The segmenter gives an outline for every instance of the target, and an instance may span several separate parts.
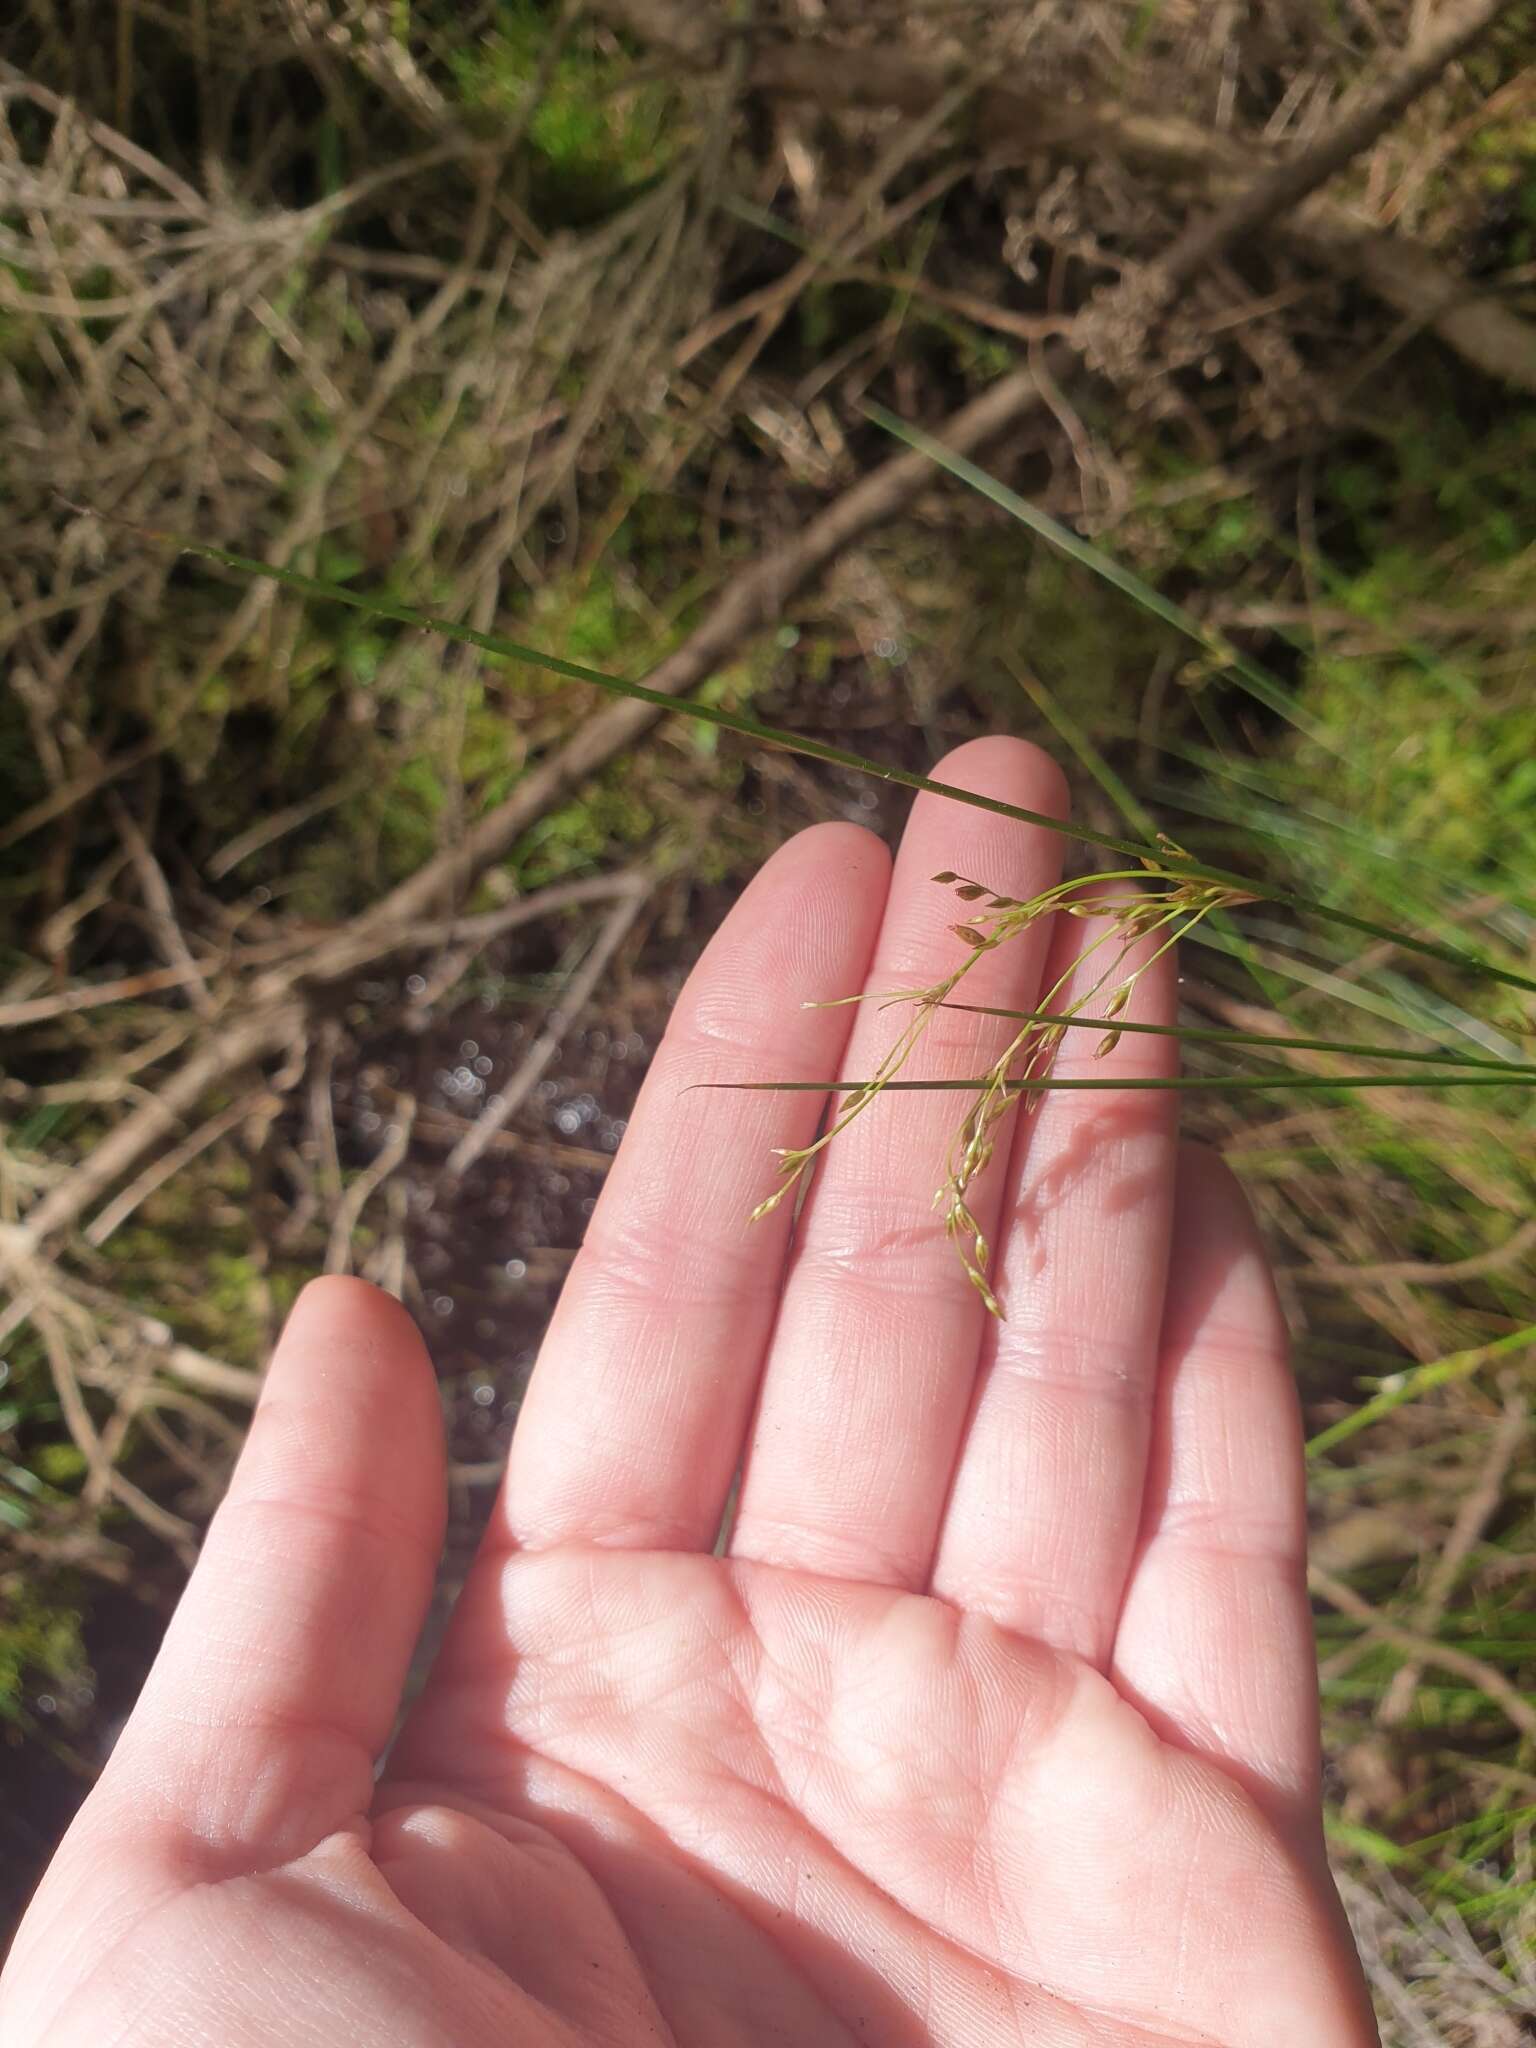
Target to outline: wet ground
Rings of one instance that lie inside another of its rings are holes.
[[[426,1336],[442,1388],[451,1463],[450,1524],[442,1587],[418,1665],[430,1650],[493,1502],[496,1474],[544,1328],[624,1133],[640,1084],[687,971],[737,894],[735,882],[700,886],[683,873],[659,887],[598,993],[531,1094],[457,1184],[441,1171],[447,1154],[515,1073],[539,1033],[548,1002],[595,929],[592,908],[492,944],[448,994],[436,995],[441,963],[427,955],[337,992],[330,1010],[341,1030],[330,1090],[339,1160],[348,1172],[366,1167],[389,1140],[407,1095],[417,1104],[408,1157],[366,1212],[377,1256],[403,1258],[404,1296]],[[74,1696],[34,1695],[31,1730],[0,1729],[0,1766],[8,1791],[0,1816],[0,1950],[54,1845],[107,1754],[148,1668],[183,1579],[174,1556],[130,1529],[131,1563],[123,1586],[92,1586],[85,1636],[91,1678]],[[854,819],[894,837],[910,797],[848,773],[771,755],[746,776],[740,806],[761,827],[764,850],[816,819]],[[860,744],[914,760],[928,751],[919,732],[899,727],[857,736]],[[271,1141],[312,1152],[301,1087]],[[271,1188],[279,1207],[298,1198],[278,1173]]]

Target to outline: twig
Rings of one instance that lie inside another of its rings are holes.
[[[52,1311],[40,1303],[34,1312],[66,1425],[89,1470],[90,1482],[100,1498],[115,1498],[148,1528],[176,1546],[185,1557],[195,1532],[190,1523],[160,1506],[107,1460],[101,1441],[82,1394],[67,1339]]]
[[[1272,220],[1270,232],[1306,257],[1357,279],[1395,310],[1433,330],[1444,344],[1485,374],[1536,394],[1536,331],[1482,286],[1471,282],[1422,245],[1380,231],[1370,217],[1346,203],[1317,193]],[[1053,149],[1090,165],[1113,153],[1144,173],[1201,186],[1219,204],[1245,186],[1255,164],[1275,163],[1274,151],[1260,140],[1217,134],[1184,117],[1127,109],[1121,102],[1052,98],[1010,79],[993,82],[977,94],[975,130],[991,161],[1000,165]],[[894,107],[913,114],[931,105],[951,82],[948,74],[927,59],[907,52],[809,40],[760,50],[753,58],[748,83],[762,93],[808,98],[828,108]]]
[[[217,850],[205,863],[204,872],[209,880],[220,880],[255,853],[335,807],[357,791],[359,783],[350,780],[340,782],[317,794],[261,819]]]
[[[945,161],[897,198],[888,193],[897,177],[960,110],[975,90],[975,81],[954,85],[882,154],[859,185],[809,233],[794,231],[746,208],[742,217],[770,228],[799,251],[798,261],[768,284],[715,311],[679,343],[673,358],[681,368],[745,321],[777,320],[818,276],[859,277],[900,291],[921,288],[921,280],[871,267],[863,259],[975,171],[966,161]]]
[[[1504,1269],[1536,1247],[1536,1216],[1516,1228],[1501,1244],[1489,1250],[1457,1260],[1445,1262],[1403,1260],[1364,1265],[1320,1261],[1292,1269],[1292,1277],[1303,1284],[1334,1286],[1357,1286],[1391,1281],[1444,1286]]]
[[[614,907],[585,959],[570,979],[544,1027],[504,1089],[485,1108],[447,1158],[444,1171],[450,1179],[460,1177],[479,1159],[494,1135],[514,1116],[558,1053],[565,1036],[591,996],[607,966],[631,928],[655,881],[654,873],[643,870],[631,876],[629,889]]]
[[[1476,1485],[1462,1500],[1444,1548],[1433,1567],[1413,1620],[1416,1630],[1431,1637],[1439,1625],[1463,1565],[1501,1503],[1508,1470],[1526,1437],[1529,1420],[1525,1404],[1512,1389]],[[1399,1724],[1409,1713],[1422,1675],[1417,1659],[1397,1669],[1378,1708],[1378,1720],[1387,1725]]]
[[[94,762],[70,783],[55,789],[0,828],[0,850],[7,848],[68,811],[106,785],[130,773],[160,752],[166,743],[164,739],[157,737],[142,741],[110,760]]]
[[[13,1293],[0,1315],[0,1343],[31,1317],[39,1302],[49,1299],[76,1305],[105,1319],[126,1323],[134,1331],[137,1341],[160,1355],[162,1368],[200,1390],[251,1403],[261,1383],[261,1374],[212,1357],[176,1340],[170,1326],[132,1303],[32,1255],[23,1235],[12,1227],[0,1232],[0,1265],[13,1275]]]
[[[135,1305],[94,1286],[71,1278],[60,1282],[65,1290],[99,1313],[123,1320],[134,1330],[139,1341],[157,1355],[162,1370],[204,1392],[250,1404],[255,1401],[263,1376],[258,1372],[212,1357],[176,1339],[170,1326]]]
[[[468,1462],[454,1461],[448,1467],[449,1484],[471,1488],[494,1486],[499,1482],[506,1468],[505,1458]]]
[[[643,680],[649,689],[671,696],[683,696],[725,664],[751,633],[778,620],[794,593],[868,533],[896,517],[936,481],[931,461],[915,451],[902,451],[852,485],[791,538],[731,578],[700,625]],[[436,904],[459,895],[469,880],[495,861],[567,791],[644,733],[662,715],[659,707],[629,699],[589,718],[569,740],[527,773],[509,797],[472,828],[461,845],[438,854],[358,921],[360,934],[414,922]],[[974,453],[1017,424],[1037,403],[1033,377],[1014,370],[940,424],[935,437],[959,453]]]
[[[381,1149],[369,1166],[347,1187],[334,1216],[324,1265],[326,1273],[345,1273],[351,1270],[351,1240],[368,1202],[408,1155],[417,1104],[410,1094],[401,1094],[397,1099],[395,1119]]]
[[[303,955],[260,977],[252,988],[247,1011],[236,1022],[216,1029],[154,1095],[146,1098],[70,1174],[38,1202],[17,1229],[34,1249],[70,1227],[196,1106],[205,1091],[252,1064],[285,1050],[301,1036],[304,1013],[298,994],[309,982],[335,979],[367,962],[456,935],[482,940],[563,907],[612,895],[615,878],[597,877],[554,885],[495,912],[442,925],[416,921],[430,900],[402,904],[407,916],[385,916],[390,905],[407,898],[418,874],[352,927],[325,934]],[[548,780],[551,803],[567,784]],[[472,872],[496,859],[499,846],[486,854]],[[429,865],[440,870],[453,856],[441,856]]]
[[[253,1405],[260,1389],[262,1375],[209,1356],[181,1342],[173,1341],[168,1344],[162,1363],[164,1369],[175,1377],[206,1392]]]
[[[569,789],[648,729],[661,714],[658,706],[625,700],[592,718],[550,757],[529,771],[508,798],[471,829],[460,844],[437,855],[341,934],[257,985],[255,1013],[215,1036],[178,1070],[153,1104],[144,1104],[117,1127],[75,1174],[39,1202],[24,1227],[35,1244],[66,1227],[140,1158],[170,1123],[194,1106],[204,1088],[236,1066],[264,1057],[291,1037],[296,1017],[294,991],[305,979],[335,975],[392,947],[399,930],[456,895]],[[863,535],[905,509],[934,479],[928,456],[910,449],[890,459],[823,510],[800,534],[733,578],[703,622],[647,679],[653,691],[680,696],[714,672],[755,629],[779,616],[793,593]],[[1038,385],[1028,371],[1013,371],[953,415],[936,436],[957,453],[974,453],[1026,415],[1038,404]],[[859,51],[866,92],[882,69]],[[1230,175],[1241,158],[1222,142],[1219,153]],[[934,100],[925,71],[917,82],[927,106]],[[1206,260],[1227,243],[1205,235]],[[1231,236],[1238,214],[1227,212],[1224,235]],[[1271,205],[1274,187],[1260,178],[1266,205]],[[1489,0],[1481,0],[1477,24],[1489,13]],[[1358,118],[1344,137],[1364,134]],[[1328,164],[1344,145],[1335,135]]]
[[[126,1383],[114,1383],[109,1375],[102,1373],[85,1375],[97,1385],[110,1385],[114,1396],[114,1408],[100,1432],[100,1446],[103,1463],[109,1472],[117,1466],[133,1424],[143,1409],[153,1376],[153,1362],[147,1350],[139,1349],[130,1360],[125,1377]],[[86,1505],[99,1506],[106,1489],[94,1492],[88,1487],[81,1496]]]
[[[190,986],[192,1001],[205,1017],[213,1013],[214,1001],[177,920],[174,903],[162,869],[134,816],[114,790],[107,799],[119,833],[129,853],[159,945],[168,966],[178,969]]]
[[[486,1149],[508,1157],[519,1157],[590,1173],[605,1174],[614,1163],[614,1154],[502,1130],[491,1135]],[[439,1150],[453,1150],[466,1132],[476,1127],[477,1121],[448,1111],[427,1109],[418,1116],[415,1133],[416,1141]]]
[[[263,1098],[263,1090],[249,1092],[201,1125],[186,1140],[160,1157],[93,1218],[84,1233],[87,1243],[99,1248],[153,1192],[253,1112]]]
[[[750,299],[753,324],[673,443],[650,464],[641,488],[648,493],[667,490],[709,427],[717,425],[756,360],[810,284],[840,251],[856,255],[891,232],[892,223],[883,219],[870,222],[888,186],[972,95],[971,81],[952,86],[918,120],[899,128],[868,174],[836,210],[817,239],[783,275]],[[947,166],[911,196],[918,208],[926,206],[933,194],[959,179],[957,169]],[[619,521],[611,514],[596,544],[587,551],[591,560],[601,553]],[[738,310],[732,308],[718,334],[735,325]],[[898,211],[912,211],[910,199]],[[711,323],[706,322],[701,332],[710,333]]]
[[[279,1050],[298,1036],[303,1026],[303,1009],[291,996],[287,1002],[274,1002],[212,1032],[153,1096],[138,1106],[81,1161],[72,1173],[39,1202],[17,1229],[35,1249],[74,1223],[200,1101],[204,1093],[247,1066]]]
[[[1373,90],[1363,95],[1354,108],[1300,152],[1251,183],[1204,220],[1195,222],[1178,237],[1156,267],[1170,286],[1180,287],[1197,275],[1220,253],[1246,240],[1296,206],[1377,141],[1415,100],[1436,84],[1448,66],[1486,34],[1511,7],[1511,0],[1465,0],[1445,8],[1433,34]]]
[[[453,943],[455,950],[443,955],[426,987],[413,997],[411,1007],[416,1010],[430,1009],[462,976],[485,946],[499,936],[541,917],[590,902],[605,901],[626,891],[629,879],[624,875],[601,875],[553,885],[492,911],[414,928],[422,943]]]
[[[407,1194],[399,1182],[392,1182],[387,1191],[386,1204],[389,1214],[388,1227],[364,1269],[364,1275],[398,1300],[404,1301],[409,1268],[405,1243],[405,1227],[407,1215]]]
[[[139,997],[201,978],[210,963],[190,960],[184,965],[171,965],[107,983],[83,984],[48,995],[0,1004],[0,1031],[14,1030]]]
[[[205,219],[209,211],[205,198],[161,160],[134,143],[123,133],[83,113],[78,101],[58,95],[9,62],[0,60],[0,81],[11,92],[26,99],[56,118],[64,119],[99,148],[136,171],[161,188],[176,202],[177,213]]]
[[[310,1137],[316,1155],[322,1199],[333,1208],[340,1203],[343,1185],[338,1143],[335,1126],[332,1084],[341,1028],[335,1018],[327,1018],[320,1028],[318,1056],[310,1062],[307,1106]]]
[[[1310,1565],[1307,1578],[1312,1591],[1341,1612],[1372,1630],[1379,1639],[1403,1650],[1420,1663],[1462,1676],[1501,1707],[1509,1720],[1526,1737],[1536,1739],[1536,1709],[1493,1665],[1463,1650],[1425,1636],[1381,1615],[1372,1605],[1322,1566]]]
[[[461,889],[570,787],[647,729],[660,714],[658,707],[630,702],[612,706],[526,775],[513,794],[470,831],[462,844],[440,855],[365,914],[349,932],[321,942],[311,954],[258,984],[256,1013],[211,1038],[168,1082],[157,1099],[131,1114],[66,1182],[49,1193],[27,1219],[27,1234],[37,1243],[72,1222],[178,1118],[213,1080],[280,1047],[295,1020],[293,992],[305,979],[335,975],[398,944],[398,930]],[[914,451],[897,455],[830,505],[799,536],[732,580],[705,621],[649,678],[652,689],[679,696],[710,674],[748,634],[778,614],[793,591],[871,528],[903,509],[932,479],[927,458]],[[1032,409],[1039,395],[1033,377],[1016,371],[953,416],[940,438],[962,453],[978,448]],[[1331,140],[1329,165],[1349,138],[1364,133],[1360,118]],[[1273,206],[1275,184],[1261,178],[1247,204]],[[1224,244],[1207,226],[1200,246],[1206,258]],[[1225,236],[1250,214],[1227,208]],[[1187,270],[1191,259],[1187,242],[1177,264]]]

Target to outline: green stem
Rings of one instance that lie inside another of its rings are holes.
[[[1054,546],[1194,643],[1218,668],[1229,669],[1241,677],[1255,698],[1319,744],[1338,751],[1318,725],[1297,708],[1290,693],[1280,679],[1135,573],[1014,492],[976,464],[871,400],[862,407],[868,417],[897,439],[921,453]]]
[[[1418,1063],[1441,1064],[1488,1071],[1515,1078],[1536,1078],[1536,1065],[1525,1065],[1458,1053],[1405,1049],[1376,1044],[1250,1033],[1225,1029],[1159,1025],[1114,1019],[1098,1019],[957,1002],[944,1002],[935,1007],[1047,1025],[1062,1025],[1121,1033],[1169,1036],[1188,1043],[1308,1051]],[[919,1000],[895,994],[880,1001]]]
[[[1305,1076],[1292,1073],[1262,1073],[1249,1075],[1149,1077],[1019,1078],[1007,1082],[1010,1093],[1050,1090],[1098,1090],[1269,1091],[1344,1088],[1348,1089],[1461,1087],[1490,1088],[1534,1084],[1536,1077],[1510,1080],[1498,1075],[1453,1073],[1426,1076],[1368,1075]],[[984,1075],[953,1079],[915,1080],[821,1080],[693,1084],[700,1087],[729,1089],[741,1092],[828,1092],[844,1094],[865,1090],[940,1091],[975,1091],[991,1087],[991,1077]],[[1098,1020],[1100,1030],[1115,1031],[1119,1024]]]
[[[1434,1388],[1468,1377],[1485,1363],[1519,1349],[1536,1345],[1536,1324],[1532,1324],[1489,1343],[1428,1362],[1404,1374],[1398,1383],[1386,1388],[1350,1414],[1313,1436],[1305,1446],[1308,1459],[1321,1455],[1390,1412]]]
[[[1153,862],[1153,872],[1171,879],[1207,881],[1249,897],[1265,900],[1298,915],[1310,915],[1462,970],[1482,974],[1513,987],[1536,992],[1536,980],[1466,952],[1407,934],[1304,897],[1279,893],[1246,877],[1181,858],[1172,863],[1166,852],[895,767],[875,763],[851,751],[781,729],[720,707],[677,697],[502,637],[398,603],[366,596],[340,586],[179,535],[145,529],[170,546],[248,576],[270,580],[307,597],[335,603],[475,647],[490,655],[528,664],[670,712],[694,718],[749,738],[919,792],[937,795],[1130,858]]]

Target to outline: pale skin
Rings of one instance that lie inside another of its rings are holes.
[[[815,1095],[687,1091],[697,1082],[867,1074],[894,1027],[876,1008],[804,1009],[810,999],[935,981],[956,959],[954,899],[928,878],[950,868],[1026,898],[1059,871],[1060,839],[938,798],[919,798],[896,860],[854,826],[815,827],[771,859],[721,928],[681,997],[540,1356],[486,1540],[434,1669],[381,1769],[440,1548],[445,1491],[438,1393],[405,1311],[359,1281],[322,1280],[304,1294],[277,1349],[249,1441],[139,1705],[30,1909],[0,1987],[5,2048],[767,2048],[1370,2048],[1377,2036],[1323,1854],[1297,1405],[1266,1262],[1238,1186],[1211,1153],[1178,1144],[1168,1092],[1058,1093],[1010,1135],[971,1203],[995,1236],[1004,1324],[989,1319],[930,1206],[957,1095],[888,1095],[831,1147],[802,1216],[745,1220],[774,1182],[770,1148],[807,1142],[822,1106]],[[1049,814],[1066,806],[1058,772],[1022,742],[986,739],[952,754],[940,776]],[[1067,920],[978,962],[969,1000],[1023,1007],[1091,933]],[[957,1014],[939,1019],[914,1074],[979,1073],[1013,1027]],[[1088,1032],[1072,1034],[1057,1070],[1129,1078],[1170,1072],[1170,1040],[1130,1035],[1096,1063]],[[1128,1017],[1165,1022],[1174,1004],[1171,959],[1141,978]],[[741,1497],[724,1557],[713,1551],[737,1468]]]

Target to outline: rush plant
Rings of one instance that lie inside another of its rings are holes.
[[[998,1124],[1016,1102],[1026,1116],[1037,1106],[1064,1034],[1086,1008],[1105,998],[1097,1057],[1109,1053],[1122,1035],[1114,1023],[1126,1007],[1137,982],[1151,965],[1210,913],[1252,899],[1239,890],[1180,874],[1172,862],[1189,857],[1165,840],[1166,861],[1147,856],[1140,867],[1063,881],[1025,901],[994,893],[987,884],[944,870],[932,879],[973,909],[951,928],[964,949],[952,971],[930,987],[884,995],[881,1006],[907,1007],[908,1018],[872,1076],[848,1090],[827,1129],[808,1146],[780,1150],[780,1184],[752,1213],[753,1222],[772,1212],[799,1183],[823,1150],[895,1082],[940,1008],[961,1007],[952,1000],[979,960],[1017,939],[1041,920],[1060,914],[1102,925],[1078,957],[1045,991],[1041,1014],[1029,1015],[986,1072],[967,1085],[975,1089],[948,1147],[934,1201],[968,1277],[993,1315],[1003,1313],[989,1279],[991,1247],[969,1203],[970,1190],[993,1156]],[[1090,985],[1057,1016],[1053,1007],[1085,961],[1098,955],[1098,971]],[[1132,951],[1153,938],[1157,944],[1127,967]],[[1131,892],[1125,885],[1146,883],[1149,877],[1158,887]]]

